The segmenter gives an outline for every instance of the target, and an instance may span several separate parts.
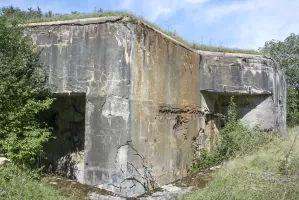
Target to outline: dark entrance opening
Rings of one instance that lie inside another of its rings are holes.
[[[53,104],[50,110],[42,114],[43,119],[53,128],[52,133],[53,139],[52,139],[44,145],[44,149],[46,156],[44,164],[47,172],[55,173],[64,176],[68,178],[79,180],[83,178],[83,157],[84,151],[85,129],[85,111],[86,99],[85,94],[73,94],[69,95],[59,95],[55,96],[56,99]]]

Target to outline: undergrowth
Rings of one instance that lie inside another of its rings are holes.
[[[259,149],[259,148],[273,140],[277,134],[261,131],[258,126],[251,128],[244,126],[237,118],[236,106],[233,95],[230,100],[226,122],[224,128],[220,132],[217,146],[216,150],[209,152],[205,150],[202,150],[199,157],[195,159],[192,167],[191,171],[197,171],[205,169],[212,166],[217,165],[226,160],[239,156],[243,156],[251,153]]]
[[[41,181],[32,170],[29,170],[25,168],[23,169],[19,166],[12,164],[8,164],[0,167],[0,199],[7,200],[65,200],[69,199],[60,195],[58,190],[53,189],[52,187],[48,186]]]
[[[298,130],[293,129],[289,131],[287,137],[279,137],[274,134],[264,133],[257,128],[249,129],[243,126],[236,118],[236,106],[232,97],[228,111],[227,123],[221,132],[218,147],[214,152],[202,152],[202,156],[197,159],[194,166],[194,170],[204,169],[213,165],[222,163],[221,168],[214,174],[212,179],[204,188],[179,198],[183,200],[195,200],[199,199],[212,200],[229,200],[233,199],[240,200],[257,199],[266,200],[270,199],[277,200],[292,200],[298,199],[299,195],[299,143]]]
[[[242,200],[255,199],[266,200],[270,199],[275,200],[296,200],[299,196],[299,155],[298,157],[299,149],[298,131],[293,130],[289,131],[286,137],[275,138],[273,141],[265,145],[257,151],[252,154],[236,158],[224,163],[221,168],[214,176],[211,182],[208,183],[206,187],[193,193],[184,196],[179,199],[188,200],[195,200],[199,199],[212,200],[228,200],[233,199]]]

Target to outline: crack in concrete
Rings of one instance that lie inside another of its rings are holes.
[[[120,183],[122,184],[128,181],[129,181],[133,184],[128,188],[133,189],[131,188],[138,186],[135,184],[138,184],[142,186],[145,191],[153,190],[159,186],[153,174],[152,166],[147,160],[144,156],[139,153],[138,153],[137,149],[134,148],[131,143],[133,141],[127,141],[126,143],[118,147],[118,152],[116,156],[116,161],[114,162],[118,163],[118,158],[120,153],[120,149],[124,148],[122,147],[127,147],[134,151],[133,155],[138,156],[141,162],[142,172],[135,166],[132,162],[126,161],[126,165],[128,172],[129,176],[123,179]],[[120,185],[120,191],[123,189],[127,189],[127,187],[122,187],[122,185]],[[126,172],[125,170],[121,170],[123,174],[124,173]],[[126,173],[125,176],[127,175]]]

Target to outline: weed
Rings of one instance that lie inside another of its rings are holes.
[[[299,195],[299,158],[298,154],[299,150],[299,140],[294,139],[297,134],[294,130],[290,130],[287,137],[274,138],[273,141],[265,145],[253,154],[235,158],[225,163],[220,170],[216,173],[211,181],[204,188],[180,198],[186,200],[195,200],[199,199],[212,200],[222,200],[239,199],[237,200],[258,199],[265,200],[269,199],[278,200],[284,199],[293,200],[298,199]],[[287,165],[285,165],[285,159],[287,156]],[[281,171],[282,164],[284,170]]]
[[[18,166],[12,164],[8,164],[0,167],[0,194],[3,194],[0,197],[1,200],[21,200],[19,199],[26,200],[66,200],[67,198],[60,195],[58,191],[44,184],[37,179],[34,173],[33,175],[31,170],[22,169]]]
[[[195,159],[191,171],[196,171],[205,169],[210,166],[217,165],[226,160],[233,158],[237,156],[243,156],[251,153],[257,150],[264,145],[272,141],[276,134],[272,133],[267,133],[260,130],[259,127],[249,128],[243,125],[237,118],[237,110],[236,105],[234,101],[234,97],[231,97],[230,103],[228,109],[228,113],[225,126],[220,132],[220,137],[217,146],[216,150],[209,152],[202,150],[199,157]]]

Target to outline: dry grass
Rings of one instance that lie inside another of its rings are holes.
[[[299,137],[296,137],[298,131],[291,130],[286,138],[279,138],[260,149],[259,151],[253,154],[231,160],[224,164],[220,170],[215,175],[213,179],[206,187],[195,192],[187,195],[182,198],[184,200],[195,200],[199,199],[212,200],[226,200],[235,199],[242,200],[255,199],[266,200],[270,199],[277,200],[284,200],[298,199],[299,195],[299,143]]]

